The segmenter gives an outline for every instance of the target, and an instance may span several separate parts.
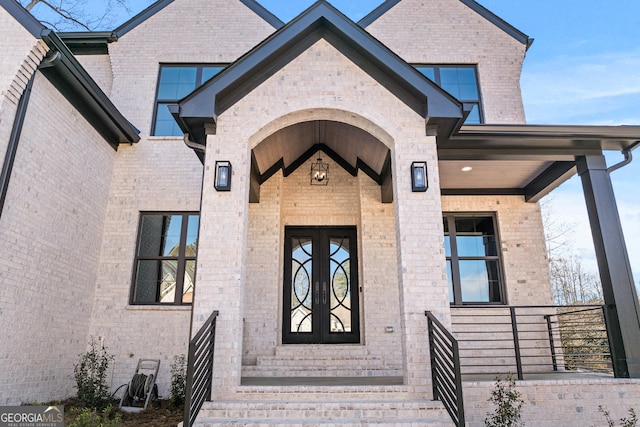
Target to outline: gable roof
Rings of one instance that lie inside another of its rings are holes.
[[[39,66],[39,71],[52,82],[57,89],[114,148],[120,143],[131,143],[139,141],[138,131],[119,111],[77,60],[57,34],[44,26],[15,0],[0,0],[0,5],[36,38],[41,39],[46,43],[50,50],[47,56]]]
[[[158,0],[147,8],[136,15],[121,25],[113,31],[118,39],[163,9],[175,0]],[[255,0],[238,0],[254,12],[260,17],[276,29],[278,29],[285,25],[284,23]]]
[[[171,112],[183,131],[190,134],[193,141],[204,145],[206,137],[205,126],[215,125],[218,116],[320,39],[325,39],[426,120],[428,126],[439,127],[438,136],[448,137],[460,126],[467,114],[462,104],[418,71],[324,0],[319,0],[304,12],[177,104],[169,107]]]
[[[459,0],[484,18],[520,42],[526,45],[527,50],[531,46],[534,40],[492,12],[473,0]],[[370,25],[383,15],[393,7],[398,4],[402,0],[386,0],[366,16],[357,23],[364,28]]]

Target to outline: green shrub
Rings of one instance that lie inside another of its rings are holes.
[[[106,382],[109,367],[110,363],[114,360],[114,356],[107,353],[106,348],[91,337],[89,344],[89,350],[80,356],[80,362],[74,366],[74,377],[76,384],[78,399],[86,406],[100,409],[105,407],[110,402],[109,388]]]
[[[187,359],[185,355],[183,354],[179,356],[175,356],[170,366],[171,376],[170,401],[174,407],[179,407],[183,405],[185,400],[186,380]]]
[[[521,410],[524,403],[521,397],[521,393],[515,389],[515,379],[510,375],[503,381],[499,378],[496,379],[495,388],[491,391],[491,396],[488,400],[495,405],[494,414],[487,413],[484,423],[485,427],[519,427],[525,425],[521,420]]]
[[[121,415],[115,411],[115,409],[110,405],[109,405],[99,412],[93,408],[84,408],[78,411],[76,410],[72,410],[72,415],[74,412],[78,414],[74,421],[67,425],[70,427],[115,427],[119,425],[121,421]]]

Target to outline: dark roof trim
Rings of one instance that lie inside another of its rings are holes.
[[[59,37],[52,30],[46,29],[42,33],[41,38],[51,49],[47,57],[39,66],[40,71],[48,78],[65,97],[115,149],[119,143],[133,143],[139,141],[138,131],[119,111],[84,69]]]
[[[576,166],[575,161],[559,161],[554,163],[532,181],[525,187],[525,201],[530,202],[536,202],[573,176],[576,172]]]
[[[121,37],[157,13],[163,9],[175,0],[159,0],[154,3],[118,27],[113,31],[118,38]]]
[[[272,13],[255,0],[240,0],[242,3],[254,12],[260,17],[276,29],[280,29],[286,24],[278,18]]]
[[[534,40],[492,12],[473,0],[459,0],[464,4],[508,34],[520,42],[526,45],[527,50],[531,46]],[[402,0],[387,0],[358,22],[361,27],[365,28],[370,25]]]
[[[533,43],[534,39],[528,36],[480,4],[473,0],[459,0],[463,3],[505,32],[520,42],[526,45],[527,50]]]
[[[21,96],[17,106],[17,109],[8,143],[6,152],[0,175],[0,218],[2,214],[4,206],[15,159],[26,114],[29,100],[34,80],[34,75],[32,75],[27,84],[24,91]]]
[[[115,32],[58,32],[57,34],[64,42],[74,55],[95,55],[108,54],[108,44],[117,41],[117,36]]]
[[[439,127],[438,137],[447,138],[463,121],[464,113],[462,104],[431,81],[373,37],[338,11],[326,1],[320,0],[300,15],[202,86],[179,102],[171,111],[183,131],[190,134],[194,141],[204,145],[206,137],[205,126],[214,124],[220,114],[300,54],[319,39],[325,39],[387,88],[412,109],[425,118],[428,125],[435,125]]]
[[[455,145],[464,142],[502,147],[511,146],[529,147],[572,148],[578,150],[586,147],[602,150],[623,150],[631,146],[640,140],[640,126],[605,126],[565,125],[511,125],[506,124],[502,125],[465,125],[452,137],[452,141]]]
[[[387,0],[381,4],[358,22],[357,24],[364,28],[365,28],[371,24],[379,18],[394,6],[402,0]]]
[[[0,5],[11,15],[28,31],[36,38],[40,38],[40,34],[46,28],[16,0],[0,0]]]

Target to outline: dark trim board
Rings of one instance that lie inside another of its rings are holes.
[[[53,31],[47,29],[42,32],[42,40],[52,49],[40,65],[39,69],[45,77],[51,81],[61,93],[115,149],[119,143],[134,143],[139,141],[138,131],[120,112],[92,78],[80,64],[65,44]]]
[[[365,28],[371,24],[383,15],[402,0],[387,0],[382,3],[376,8],[359,21],[356,23],[359,25],[364,28]]]
[[[18,147],[30,96],[35,77],[35,73],[29,80],[19,100],[16,113],[13,124],[0,176],[0,218],[2,214],[11,176],[14,162]]]

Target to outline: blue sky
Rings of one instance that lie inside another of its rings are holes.
[[[640,0],[478,0],[481,4],[535,40],[526,57],[521,82],[527,120],[530,124],[640,125]],[[636,282],[640,281],[640,200],[638,188],[640,172],[640,150],[636,150],[638,158],[631,165],[611,174]],[[580,181],[574,178],[555,191],[551,207],[559,221],[575,225],[574,239],[576,251],[585,261],[588,267],[596,271],[592,244]],[[262,5],[286,22],[312,4],[313,0],[260,0]],[[356,22],[380,4],[382,0],[329,0],[332,4]],[[135,0],[130,2],[132,12],[136,13],[150,4],[151,0]],[[619,153],[612,153],[606,157],[611,165],[623,158]]]

